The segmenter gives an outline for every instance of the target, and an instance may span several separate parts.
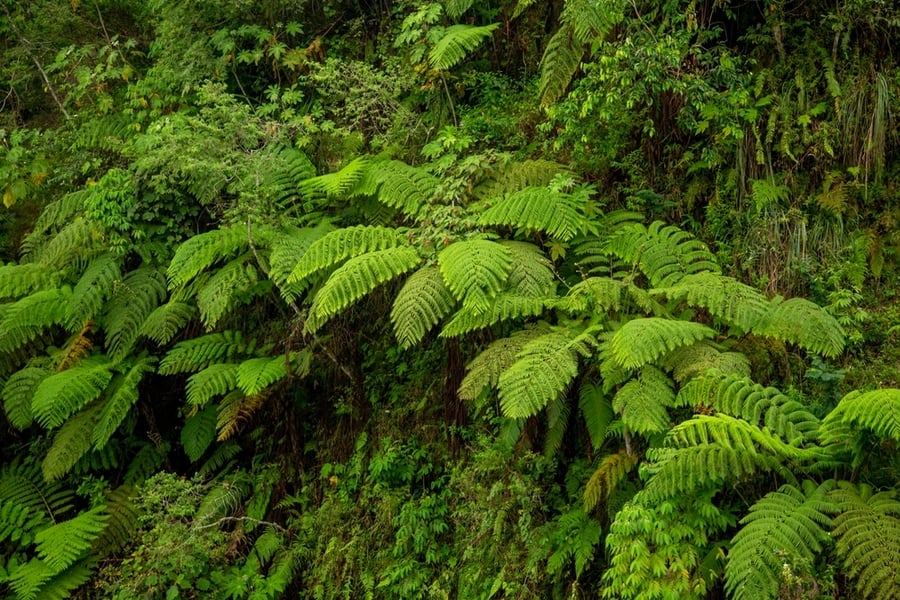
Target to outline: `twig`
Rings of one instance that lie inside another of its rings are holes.
[[[282,526],[276,523],[253,518],[248,516],[234,517],[227,516],[221,518],[214,522],[204,525],[200,525],[194,526],[194,529],[205,529],[219,526],[225,522],[234,521],[240,522],[249,521],[259,525],[265,525],[273,527],[286,534],[288,530]]]
[[[7,8],[3,9],[7,16],[10,26],[19,38],[24,47],[25,51],[35,64],[43,79],[46,85],[48,90],[67,121],[70,120],[70,116],[63,105],[58,96],[45,71],[35,55],[31,51],[32,45],[23,35],[16,25],[12,16]]]

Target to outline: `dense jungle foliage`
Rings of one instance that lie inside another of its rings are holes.
[[[867,599],[900,598],[900,185],[896,116],[900,114],[900,6],[889,0],[330,0],[0,0],[0,401],[0,593],[14,599],[113,598],[345,598]]]

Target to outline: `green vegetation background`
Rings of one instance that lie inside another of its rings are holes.
[[[333,0],[34,0],[0,0],[0,455],[0,593],[17,600],[79,598],[359,598],[888,599],[900,597],[900,307],[897,303],[900,205],[898,144],[900,7],[888,0],[797,1],[675,0]]]

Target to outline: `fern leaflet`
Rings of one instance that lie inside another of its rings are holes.
[[[214,397],[228,393],[237,387],[237,376],[239,365],[234,363],[221,363],[211,365],[190,377],[187,384],[186,394],[188,402],[196,406],[203,406]]]
[[[83,364],[52,375],[43,380],[36,389],[32,401],[31,410],[37,422],[46,428],[56,428],[73,414],[98,397],[108,385],[112,377],[109,363],[95,361],[85,361]]]
[[[97,403],[70,417],[62,426],[54,437],[53,442],[42,464],[43,475],[46,481],[55,481],[65,476],[72,468],[91,448],[91,433],[96,424],[101,405]]]
[[[667,353],[705,338],[715,337],[715,331],[699,323],[654,317],[630,319],[616,331],[608,342],[613,360],[620,366],[627,369],[635,369],[654,362]]]
[[[108,517],[105,513],[105,506],[101,505],[90,510],[83,512],[71,519],[61,522],[39,532],[36,537],[37,549],[39,555],[51,569],[58,572],[70,566],[90,550],[92,543],[103,531]]]
[[[474,313],[484,312],[490,309],[492,299],[498,295],[511,270],[512,262],[511,250],[507,246],[487,240],[470,240],[451,244],[440,253],[438,258],[441,272],[448,287],[457,299],[463,303],[463,307]]]
[[[178,333],[194,316],[195,310],[192,305],[181,301],[172,300],[159,306],[150,313],[142,324],[138,332],[139,336],[147,337],[160,345],[164,345],[171,341]]]
[[[846,395],[839,403],[835,410],[826,417],[825,422],[830,423],[839,419],[841,423],[853,425],[869,429],[881,437],[900,441],[900,389],[882,389],[866,392],[854,391]]]
[[[473,313],[465,308],[458,311],[449,322],[445,325],[440,334],[441,337],[457,337],[466,333],[491,326],[499,322],[513,319],[540,315],[544,312],[545,302],[537,298],[517,296],[511,294],[501,293],[491,304],[490,308],[484,312]]]
[[[832,358],[840,354],[844,347],[844,333],[836,319],[816,304],[801,298],[794,298],[781,302],[777,300],[771,301],[766,319],[754,332],[793,343],[812,352]]]
[[[465,25],[454,25],[445,29],[442,36],[432,48],[429,53],[429,62],[432,68],[438,70],[446,70],[453,67],[465,58],[467,54],[476,48],[485,38],[490,37],[493,31],[499,27],[499,22],[483,26]]]
[[[178,246],[167,270],[168,285],[170,289],[183,286],[200,273],[219,261],[245,251],[249,245],[249,240],[246,226],[238,224],[214,230],[193,236]],[[260,231],[254,231],[254,242],[259,245],[263,242],[265,238],[272,235],[271,231],[262,227]]]
[[[114,296],[109,303],[104,323],[107,334],[106,345],[108,353],[113,360],[121,360],[130,353],[137,340],[143,324],[149,316],[166,298],[165,277],[159,270],[151,267],[143,267],[131,272],[116,286]]]
[[[12,352],[33,340],[46,329],[56,325],[62,325],[66,323],[66,313],[73,293],[69,287],[38,291],[7,306],[0,316],[0,352]]]
[[[51,373],[46,369],[34,367],[27,367],[11,375],[3,387],[4,408],[11,424],[18,429],[23,430],[30,426],[33,420],[31,405],[36,389]]]
[[[592,383],[582,384],[579,394],[579,405],[593,448],[598,449],[603,445],[610,424],[615,416],[611,403],[600,387]]]
[[[492,343],[467,365],[467,373],[462,382],[458,391],[460,399],[472,401],[476,400],[486,388],[495,388],[499,381],[500,375],[514,363],[519,352],[532,340],[547,333],[547,329],[543,327],[534,327],[515,332],[511,336],[497,340]]]
[[[669,427],[669,416],[666,409],[674,404],[675,396],[670,379],[660,370],[651,366],[646,366],[641,369],[638,377],[628,382],[617,391],[612,402],[613,409],[621,415],[623,423],[633,431],[642,434],[658,433],[666,431]]]
[[[100,413],[90,438],[97,451],[103,448],[124,420],[134,404],[138,399],[138,387],[146,374],[153,371],[155,359],[150,357],[145,357],[138,360],[127,368],[127,372],[116,376],[111,382],[110,389],[106,394],[107,398]]]
[[[504,225],[533,230],[542,231],[561,241],[568,241],[584,230],[585,219],[574,196],[559,192],[555,192],[545,187],[530,187],[511,194],[500,200],[482,214],[479,220],[482,225]]]
[[[414,167],[400,161],[379,161],[373,168],[372,177],[378,186],[377,197],[379,202],[389,207],[398,209],[407,215],[412,217],[416,216],[422,207],[431,199],[441,180],[422,169]]]
[[[209,405],[187,418],[181,432],[181,440],[185,453],[192,462],[199,460],[216,437],[217,407],[213,405]]]
[[[86,321],[95,318],[100,312],[105,301],[112,296],[115,284],[122,277],[118,263],[112,256],[107,254],[99,257],[92,261],[81,277],[74,289],[72,300],[68,312],[67,321],[70,331],[80,326]]]
[[[425,266],[414,273],[408,278],[394,300],[391,316],[395,334],[402,348],[408,348],[422,340],[426,333],[453,309],[456,300],[445,285],[438,268],[431,266]]]
[[[673,286],[653,290],[651,294],[662,294],[671,299],[684,300],[691,306],[697,306],[705,308],[728,324],[739,326],[745,333],[755,330],[765,317],[769,309],[769,302],[758,290],[737,281],[732,278],[709,272],[703,272],[684,276],[678,283]]]
[[[257,358],[244,361],[239,365],[236,376],[237,387],[247,396],[255,395],[285,377],[287,373],[285,356]]]
[[[406,236],[396,229],[374,226],[355,226],[332,231],[312,243],[294,267],[287,279],[287,283],[297,283],[320,271],[330,268],[352,257],[376,251],[394,248],[406,243]]]

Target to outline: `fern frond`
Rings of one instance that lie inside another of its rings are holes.
[[[217,363],[255,354],[256,346],[254,340],[246,341],[240,331],[232,330],[204,335],[180,342],[168,352],[161,362],[158,372],[163,375],[171,375],[180,373],[195,372]]]
[[[324,194],[331,198],[344,198],[365,175],[370,167],[371,160],[365,156],[360,156],[351,161],[337,172],[321,175],[307,179],[300,184],[300,190],[307,195]]]
[[[36,600],[41,589],[45,584],[53,578],[55,571],[48,566],[44,561],[37,559],[33,559],[21,565],[9,574],[9,583],[16,595],[16,600]]]
[[[105,506],[101,505],[90,510],[83,512],[71,519],[56,524],[38,533],[35,538],[38,554],[47,565],[56,572],[62,571],[73,564],[90,550],[92,542],[103,532],[108,517],[105,513]]]
[[[891,489],[877,493],[867,484],[854,485],[847,482],[840,482],[840,487],[832,492],[832,497],[838,504],[840,513],[835,517],[833,534],[836,539],[836,552],[843,562],[845,571],[854,581],[856,589],[862,597],[871,600],[888,600],[899,597],[900,591],[900,502],[897,498],[897,489]]]
[[[749,360],[744,354],[736,352],[722,352],[711,343],[706,341],[700,341],[688,346],[684,346],[665,356],[661,362],[661,366],[673,373],[673,377],[678,383],[683,383],[695,377],[704,375],[713,369],[725,375],[734,375],[742,377],[750,376],[750,365]]]
[[[810,565],[822,548],[822,544],[828,537],[826,531],[831,525],[829,514],[836,512],[837,506],[826,496],[830,483],[819,486],[809,481],[803,481],[802,490],[792,485],[784,485],[776,491],[768,493],[751,507],[749,513],[741,521],[743,527],[733,539],[725,572],[725,590],[736,600],[777,598],[782,582],[783,565],[799,559]]]
[[[208,405],[187,419],[181,431],[181,440],[185,453],[192,462],[199,460],[216,437],[217,407],[213,405]]]
[[[306,287],[302,282],[288,283],[288,278],[303,256],[313,243],[336,229],[328,221],[323,221],[316,226],[300,229],[291,229],[274,238],[271,244],[269,275],[278,288],[281,295],[287,300],[296,300]]]
[[[57,372],[66,369],[79,363],[90,354],[93,347],[93,342],[89,336],[93,331],[94,325],[92,321],[86,321],[79,332],[73,335],[63,348],[56,368]]]
[[[96,403],[67,419],[54,437],[53,442],[42,463],[42,469],[45,480],[49,482],[58,480],[65,476],[80,459],[91,450],[91,433],[95,426],[102,404]]]
[[[38,263],[26,263],[22,264],[12,264],[0,266],[0,298],[18,298],[51,287],[53,280],[53,271],[45,265]]]
[[[715,331],[699,323],[654,317],[630,319],[614,333],[609,342],[612,359],[620,366],[627,369],[636,369],[656,361],[665,354],[702,339],[715,337]]]
[[[107,398],[98,417],[97,422],[90,437],[95,449],[101,450],[120,426],[139,397],[138,387],[146,374],[153,371],[155,358],[151,357],[137,359],[128,369],[127,372],[116,376],[112,381],[106,394]]]
[[[493,31],[499,27],[499,22],[483,26],[467,25],[454,25],[445,29],[442,36],[429,51],[429,63],[432,68],[438,70],[446,70],[451,68],[461,61],[484,40],[492,35]]]
[[[456,301],[446,286],[438,268],[433,266],[426,266],[419,269],[408,278],[394,300],[391,316],[395,334],[401,347],[408,348],[417,343],[444,317],[452,311]]]
[[[580,64],[585,50],[584,44],[574,39],[574,30],[570,24],[564,23],[560,28],[551,38],[548,43],[541,61],[540,93],[541,105],[548,106],[553,104],[563,96]]]
[[[620,3],[610,2],[604,2],[601,9],[597,2],[593,0],[566,0],[564,8],[560,17],[561,22],[571,26],[573,30],[573,36],[578,42],[589,43],[596,37],[605,33],[622,20],[623,16]]]
[[[194,316],[195,310],[193,305],[179,301],[172,300],[159,306],[150,313],[141,325],[138,335],[148,338],[160,345],[164,345],[171,341],[178,333]]]
[[[713,408],[717,411],[766,428],[794,445],[815,435],[818,429],[819,421],[803,404],[786,396],[774,387],[765,387],[739,375],[718,374],[696,379],[685,385],[679,392],[676,404],[698,407],[705,406]]]
[[[86,361],[80,365],[52,375],[43,380],[36,389],[32,401],[31,410],[37,422],[46,428],[56,428],[76,412],[98,397],[108,385],[112,377],[109,364],[104,362]]]
[[[573,314],[594,313],[605,313],[616,312],[621,309],[624,299],[624,291],[629,285],[625,282],[605,277],[590,277],[577,283],[570,288],[566,296],[557,300],[554,304],[561,309]]]
[[[639,465],[639,459],[637,454],[629,455],[624,449],[614,454],[607,455],[600,463],[586,484],[583,500],[584,504],[583,508],[585,512],[589,513],[606,500],[619,484],[623,480]]]
[[[89,558],[77,562],[60,572],[55,574],[39,588],[37,598],[41,600],[68,600],[77,589],[81,587],[91,579],[94,571]],[[16,600],[25,600],[25,597],[20,597]]]
[[[564,328],[555,330],[529,341],[518,354],[514,363],[500,375],[498,384],[501,409],[504,415],[511,418],[526,418],[536,414],[565,390],[578,373],[578,352],[572,345],[582,331],[577,329]]]
[[[75,219],[65,226],[47,243],[35,249],[28,256],[30,262],[36,262],[56,270],[63,270],[66,266],[74,263],[78,260],[92,255],[99,250],[105,250],[102,245],[101,237],[90,222],[79,217]]]
[[[158,446],[152,443],[144,443],[131,460],[125,472],[124,481],[127,485],[137,485],[139,484],[161,469],[168,450],[168,444],[162,444]]]
[[[187,384],[186,393],[188,402],[193,405],[202,407],[214,397],[229,393],[237,387],[237,376],[239,365],[234,363],[221,363],[211,365],[190,377]]]
[[[297,283],[320,271],[330,268],[352,257],[396,247],[407,244],[406,236],[396,229],[376,226],[354,226],[330,232],[313,242],[294,267],[287,279],[287,283]]]
[[[113,360],[120,360],[130,353],[138,339],[143,324],[149,316],[165,299],[167,295],[165,277],[160,270],[150,267],[142,267],[128,273],[115,288],[114,294],[108,306],[104,320],[104,326],[107,334],[106,341],[107,352]]]
[[[754,288],[741,283],[732,278],[709,272],[703,272],[684,276],[678,283],[673,286],[653,290],[651,294],[664,295],[671,300],[685,300],[689,306],[706,308],[713,315],[721,319],[727,324],[738,326],[745,332],[749,332],[758,327],[765,317],[769,309],[769,302],[764,295]]]
[[[660,370],[651,366],[644,366],[636,379],[629,381],[618,390],[612,401],[613,410],[622,415],[622,422],[633,431],[643,435],[667,431],[670,423],[667,409],[674,404],[675,398],[671,380]]]
[[[497,197],[519,191],[528,187],[542,187],[547,185],[559,174],[568,172],[567,166],[548,160],[539,159],[535,160],[514,161],[503,165],[484,182],[475,187],[476,196],[485,199]]]
[[[73,221],[75,217],[84,211],[85,201],[91,194],[89,187],[66,194],[60,198],[45,205],[35,222],[29,237],[43,234],[52,229],[61,227]]]
[[[198,474],[204,477],[211,477],[220,472],[224,471],[227,465],[234,465],[234,459],[241,451],[241,447],[234,440],[229,440],[216,446],[211,455],[197,470]]]
[[[11,375],[4,385],[3,390],[4,407],[8,418],[11,424],[18,429],[23,430],[30,426],[33,420],[31,405],[34,394],[38,386],[52,373],[46,369],[34,367],[26,367]]]
[[[433,196],[440,183],[439,179],[423,169],[411,166],[398,160],[377,162],[372,168],[372,177],[378,186],[377,197],[379,202],[391,208],[395,208],[412,217],[416,216],[420,210]]]
[[[570,412],[569,408],[569,404],[565,399],[557,398],[548,404],[546,413],[547,419],[546,432],[544,438],[544,456],[550,459],[555,458],[562,444],[568,424]]]
[[[284,356],[257,358],[244,361],[238,367],[236,378],[237,387],[247,396],[253,396],[285,377],[287,373]]]
[[[592,446],[595,450],[599,450],[604,443],[609,426],[615,416],[612,406],[602,388],[592,383],[584,383],[579,390],[579,405]]]
[[[71,301],[72,293],[70,287],[38,291],[7,306],[1,315],[0,324],[0,352],[12,352],[32,341],[46,329],[56,325],[64,325],[69,302]]]
[[[508,195],[499,200],[482,214],[478,221],[483,225],[500,225],[542,231],[561,241],[569,241],[585,229],[586,219],[579,206],[575,196],[552,190],[546,187],[530,187]]]
[[[465,308],[458,311],[444,327],[440,333],[440,337],[457,337],[469,332],[488,327],[502,321],[541,315],[544,311],[545,301],[537,298],[518,296],[502,292],[492,303],[488,311],[475,313]]]
[[[457,19],[470,9],[474,2],[474,0],[447,0],[444,4],[444,9],[448,17],[452,19]]]
[[[890,438],[900,442],[900,389],[881,389],[867,392],[854,391],[843,397],[836,408],[825,419],[825,424],[838,420],[842,423],[869,429],[882,438]]]
[[[315,323],[308,321],[307,328],[312,331],[350,305],[369,293],[378,286],[420,265],[421,259],[414,248],[404,246],[366,253],[352,258],[334,271],[315,296],[309,313],[315,317]]]
[[[216,439],[221,442],[230,439],[239,431],[241,424],[256,412],[263,404],[266,398],[264,394],[259,394],[252,396],[247,396],[237,390],[225,396],[219,404],[216,425],[218,434]]]
[[[297,200],[302,182],[315,175],[315,167],[305,153],[295,148],[287,147],[280,147],[270,153],[272,167],[264,178],[264,185],[271,190],[271,195],[276,202],[282,206],[289,206]]]
[[[82,275],[75,287],[67,318],[69,329],[80,327],[84,322],[94,319],[100,314],[103,304],[113,293],[115,283],[122,278],[118,262],[115,258],[107,254],[94,259]]]
[[[547,333],[547,329],[543,327],[533,327],[515,332],[511,336],[494,341],[467,365],[467,373],[460,385],[459,392],[459,397],[464,400],[475,401],[486,388],[496,388],[499,381],[500,375],[514,363],[518,354],[531,341]]]
[[[438,257],[441,272],[448,287],[457,299],[463,303],[463,307],[474,313],[484,312],[490,309],[491,300],[498,295],[510,273],[512,262],[512,253],[509,247],[492,241],[476,239],[454,243],[443,250]]]
[[[132,501],[134,490],[131,486],[123,485],[106,492],[104,502],[108,518],[103,532],[94,545],[95,551],[103,556],[107,556],[127,546],[132,541],[138,526],[138,514]]]
[[[249,240],[246,226],[242,224],[236,224],[231,226],[217,229],[193,236],[178,246],[167,270],[168,288],[173,289],[183,286],[200,273],[219,261],[246,251],[249,246]],[[254,243],[258,245],[264,241],[256,238],[273,234],[265,228],[261,231],[253,231]]]
[[[41,516],[40,524],[52,524],[74,507],[74,492],[59,483],[49,483],[44,480],[39,465],[15,463],[4,468],[0,474],[0,506],[9,503],[28,507],[35,514]]]
[[[530,243],[515,241],[504,241],[500,244],[509,247],[512,263],[506,285],[507,289],[516,295],[533,298],[547,299],[555,296],[555,286],[556,277],[552,269],[552,264],[542,251],[536,246]]]
[[[843,351],[845,339],[843,331],[837,320],[816,304],[801,298],[793,298],[782,302],[775,300],[771,302],[764,322],[755,331],[756,333],[793,343],[807,350],[833,359]]]
[[[248,294],[258,282],[258,273],[254,266],[246,262],[246,257],[242,256],[228,263],[214,273],[199,289],[197,293],[197,303],[202,321],[207,330],[212,329],[228,311],[233,309],[240,298]]]

